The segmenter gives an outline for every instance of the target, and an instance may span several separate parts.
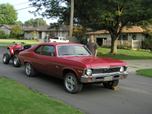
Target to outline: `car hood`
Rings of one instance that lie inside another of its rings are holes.
[[[103,67],[113,67],[120,66],[124,66],[128,65],[124,62],[120,60],[109,58],[102,58],[91,56],[84,56],[86,57],[82,56],[78,56],[80,57],[64,57],[62,58],[72,61],[70,62],[74,61],[72,62],[78,62],[84,65],[88,68],[92,68]]]

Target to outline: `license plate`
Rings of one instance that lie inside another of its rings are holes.
[[[107,76],[109,77],[104,77],[104,81],[109,81],[113,80],[113,76]]]

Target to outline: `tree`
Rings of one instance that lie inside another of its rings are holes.
[[[12,5],[8,4],[0,4],[0,24],[14,24],[17,19],[17,15],[16,11]]]
[[[17,21],[16,20],[15,25],[19,25],[22,26],[23,25],[22,21]]]
[[[21,38],[23,34],[23,31],[20,25],[14,25],[11,30],[11,32],[10,36],[13,38]]]
[[[28,20],[23,24],[26,26],[31,26],[35,27],[47,25],[45,20],[42,19],[44,18],[35,18],[37,19],[32,19]]]
[[[81,25],[85,27],[90,27],[94,29],[95,30],[100,29],[104,29],[108,30],[111,36],[111,53],[115,54],[116,52],[117,54],[117,41],[121,33],[122,28],[125,26],[135,24],[141,21],[146,20],[152,18],[152,1],[150,0],[101,0],[75,0],[75,7],[74,22]],[[29,0],[31,1],[33,6],[37,7],[37,11],[39,11],[45,6],[45,10],[41,14],[45,16],[52,17],[59,17],[63,22],[67,22],[66,16],[67,17],[69,17],[70,0]],[[67,7],[61,5],[61,1],[62,3],[64,1],[66,3]],[[53,4],[55,8],[53,10]]]

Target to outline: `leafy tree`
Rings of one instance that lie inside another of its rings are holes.
[[[17,21],[16,20],[15,25],[19,25],[22,26],[23,25],[22,21]]]
[[[14,25],[11,30],[11,32],[10,36],[13,38],[21,38],[23,34],[23,31],[20,25]]]
[[[12,5],[8,4],[0,4],[0,24],[14,24],[17,19],[17,15],[16,11]]]
[[[146,20],[152,18],[152,1],[150,0],[84,0],[75,0],[75,9],[74,22],[81,25],[85,27],[90,27],[94,29],[95,30],[100,29],[104,29],[108,30],[111,36],[111,53],[115,54],[116,52],[117,54],[117,41],[120,35],[121,31],[124,26],[129,25],[135,24],[141,21]],[[30,3],[37,8],[36,12],[38,12],[44,16],[51,17],[59,17],[59,20],[64,22],[64,23],[68,22],[69,17],[70,5],[70,0],[28,0],[32,2]],[[64,2],[66,6],[61,4]],[[42,8],[43,10],[45,12],[42,12]]]
[[[37,18],[35,19],[31,19],[25,22],[24,25],[27,26],[34,26],[35,27],[47,25],[45,20],[42,19],[44,18]]]

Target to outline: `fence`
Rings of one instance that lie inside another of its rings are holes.
[[[142,44],[140,40],[129,40],[131,41],[127,40],[119,40],[117,41],[118,47],[123,48],[127,48],[138,49],[142,47]],[[111,46],[111,40],[106,40],[103,42],[103,46]]]

